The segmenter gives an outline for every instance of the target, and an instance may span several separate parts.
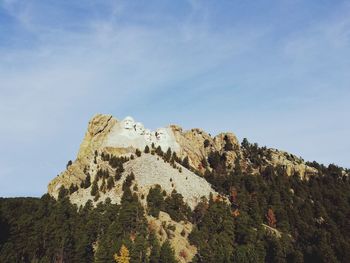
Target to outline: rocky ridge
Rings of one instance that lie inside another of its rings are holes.
[[[225,155],[227,165],[233,169],[235,168],[235,161],[238,157],[243,170],[247,170],[250,165],[250,160],[244,157],[244,152],[236,136],[232,133],[221,133],[217,136],[213,137],[201,129],[193,129],[185,131],[179,126],[174,125],[151,132],[143,127],[140,123],[135,123],[131,117],[127,117],[123,121],[119,121],[111,115],[96,114],[90,121],[85,136],[78,152],[77,159],[63,172],[57,177],[52,180],[48,186],[48,193],[57,198],[60,186],[68,188],[72,184],[80,185],[81,181],[85,180],[87,172],[93,176],[97,171],[99,163],[94,163],[95,152],[102,153],[108,153],[115,156],[129,156],[134,153],[137,147],[142,151],[147,144],[150,148],[152,144],[156,147],[160,146],[164,152],[170,147],[172,151],[176,152],[177,156],[181,159],[188,157],[190,166],[199,172],[203,174],[206,168],[203,165],[203,160],[208,160],[208,157],[211,152],[217,152]],[[264,166],[254,170],[257,174],[263,168],[269,165],[276,167],[279,166],[283,167],[288,175],[297,173],[302,177],[307,177],[318,172],[316,169],[305,164],[303,160],[291,154],[273,149],[268,149],[270,158],[265,158],[265,162]],[[138,132],[136,129],[137,124],[141,127]]]

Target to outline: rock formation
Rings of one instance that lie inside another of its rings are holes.
[[[136,148],[142,151],[146,145],[156,147],[160,146],[164,153],[169,147],[181,159],[188,157],[189,163],[192,167],[200,172],[204,173],[203,160],[206,160],[211,152],[225,153],[227,166],[233,169],[236,158],[240,157],[243,169],[249,165],[249,160],[242,158],[244,154],[236,137],[233,133],[221,133],[217,136],[213,137],[201,129],[193,129],[185,131],[180,127],[176,125],[171,125],[165,128],[159,128],[155,132],[145,128],[143,124],[139,122],[135,122],[132,117],[127,117],[120,121],[110,115],[97,114],[89,122],[87,131],[79,150],[77,158],[69,168],[51,181],[48,187],[48,191],[52,196],[57,197],[59,188],[63,186],[67,188],[72,184],[79,185],[81,181],[85,179],[87,173],[94,176],[100,163],[94,163],[95,153],[107,153],[117,156],[129,156],[134,153]],[[317,173],[316,169],[305,164],[303,160],[291,154],[273,149],[269,149],[271,156],[270,160],[266,160],[266,163],[273,166],[283,166],[289,176],[298,172],[301,177]]]
[[[97,114],[91,119],[76,159],[65,171],[51,181],[48,187],[48,193],[57,199],[61,187],[68,189],[73,186],[77,189],[69,195],[70,201],[81,207],[90,199],[94,205],[109,198],[112,203],[120,203],[123,192],[122,186],[128,175],[133,174],[134,178],[131,188],[138,196],[143,206],[147,207],[146,197],[150,188],[159,184],[168,196],[175,191],[183,196],[184,200],[192,210],[203,197],[209,198],[210,194],[220,199],[228,200],[216,192],[203,176],[207,168],[212,169],[207,163],[211,154],[215,153],[224,157],[226,168],[233,171],[238,167],[234,165],[239,165],[243,172],[258,174],[270,165],[276,167],[281,167],[288,176],[297,173],[304,179],[311,175],[317,173],[316,169],[305,164],[302,159],[288,153],[272,149],[264,149],[261,164],[254,166],[247,151],[239,142],[233,133],[220,133],[214,137],[200,129],[193,129],[185,131],[177,125],[172,125],[152,131],[148,129],[141,123],[136,121],[131,117],[127,117],[120,121],[110,115]],[[170,224],[175,226],[171,241],[179,260],[188,263],[196,252],[196,248],[190,245],[185,236],[193,229],[190,222],[174,222],[165,212],[161,212],[159,218],[147,217],[149,225],[155,229],[160,240],[166,240],[169,234],[164,230],[164,225]],[[102,156],[112,156],[125,158],[122,171],[112,188],[107,189],[103,185],[104,181],[98,180],[98,188],[103,189],[99,194],[97,199],[91,195],[92,185],[81,187],[89,176],[92,183],[100,170],[110,174],[116,174],[117,169],[108,162]],[[165,154],[169,148],[172,154],[172,162],[158,155],[159,150]],[[150,151],[144,152],[146,145]],[[187,164],[183,163],[185,157]]]

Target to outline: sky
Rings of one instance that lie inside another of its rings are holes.
[[[177,123],[185,129],[202,128],[213,135],[226,131],[233,131],[241,141],[245,136],[249,141],[290,152],[307,160],[326,164],[333,163],[350,168],[350,2],[334,0],[262,0],[250,1],[242,0],[212,1],[208,0],[166,1],[140,0],[136,1],[96,0],[73,1],[69,0],[0,0],[0,196],[43,196],[50,180],[65,169],[68,160],[74,160],[86,130],[89,119],[96,113],[111,114],[120,120],[129,114],[151,129]]]

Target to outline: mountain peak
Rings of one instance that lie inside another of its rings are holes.
[[[150,149],[152,154],[161,152],[162,153],[169,151],[176,156],[177,163],[172,163],[183,171],[188,168],[192,175],[198,177],[203,176],[206,170],[211,170],[219,162],[229,170],[238,169],[237,164],[244,171],[258,174],[269,166],[282,167],[288,175],[298,173],[302,178],[317,173],[316,169],[305,164],[303,160],[294,155],[273,149],[261,148],[252,144],[249,149],[244,141],[241,146],[235,134],[231,132],[221,133],[213,137],[200,128],[195,128],[188,130],[184,130],[179,126],[174,124],[154,130],[147,129],[143,123],[137,121],[129,115],[120,121],[110,114],[96,114],[89,122],[88,127],[78,153],[77,159],[63,172],[48,184],[48,193],[57,198],[59,190],[62,186],[68,188],[72,185],[80,185],[86,178],[88,174],[94,179],[96,174],[104,165],[99,156],[103,154],[118,157],[128,158],[135,157],[135,151],[143,152],[146,146]],[[208,196],[210,192],[217,193],[207,187],[207,192],[203,196]],[[144,173],[148,175],[149,166],[144,165]],[[142,160],[150,160],[142,158],[136,162],[129,159],[131,163],[138,163]],[[169,171],[162,166],[165,175]],[[191,206],[195,205],[192,201],[187,203]],[[173,189],[178,191],[179,184]],[[250,151],[259,151],[255,155]],[[80,199],[78,200],[86,200],[92,197]],[[193,195],[197,195],[196,190]],[[183,197],[187,194],[183,192]]]

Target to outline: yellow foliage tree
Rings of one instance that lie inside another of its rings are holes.
[[[117,263],[129,263],[130,261],[129,251],[126,246],[122,245],[119,252],[120,256],[119,257],[117,253],[116,255],[115,253],[114,258]]]

